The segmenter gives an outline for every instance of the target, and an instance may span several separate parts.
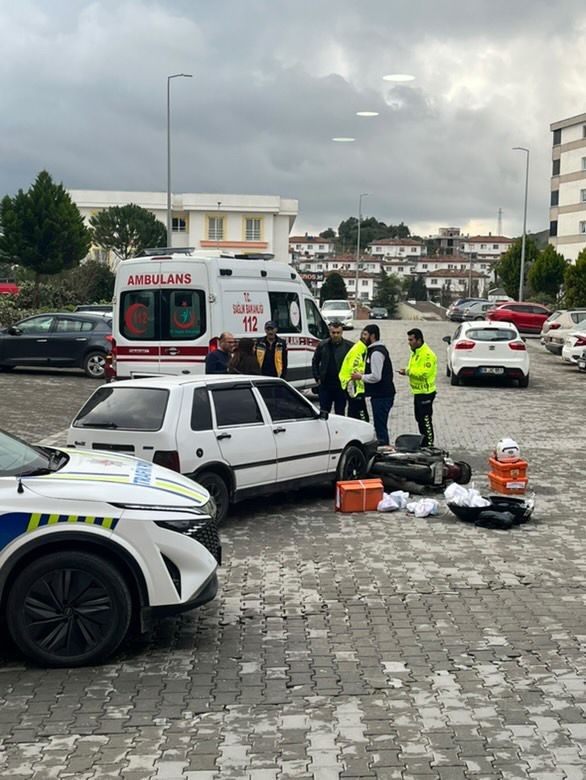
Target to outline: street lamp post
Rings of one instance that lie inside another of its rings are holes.
[[[529,156],[530,154],[529,149],[525,147],[514,147],[513,150],[522,151],[526,153],[526,165],[525,178],[524,201],[523,228],[521,251],[520,273],[519,284],[519,295],[518,300],[522,302],[524,294],[524,270],[525,262],[526,240],[527,203],[528,195]]]
[[[362,201],[363,197],[367,197],[369,193],[361,193],[359,197],[358,220],[357,238],[356,257],[355,284],[355,316],[357,319],[358,313],[358,292],[359,270],[360,248],[360,239],[362,215]]]
[[[182,77],[187,78],[192,78],[192,74],[179,73],[167,76],[167,243],[170,248],[172,245],[172,228],[171,205],[171,143],[170,120],[170,87],[171,79]]]

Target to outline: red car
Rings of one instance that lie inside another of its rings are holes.
[[[508,322],[515,324],[518,330],[523,332],[540,333],[544,322],[550,317],[551,311],[544,306],[538,304],[526,302],[509,302],[498,305],[493,309],[486,312],[485,316],[489,321]]]

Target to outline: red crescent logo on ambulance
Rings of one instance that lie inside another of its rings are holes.
[[[143,303],[133,303],[126,311],[124,317],[124,321],[127,328],[133,335],[139,336],[144,334],[148,327],[148,309]]]

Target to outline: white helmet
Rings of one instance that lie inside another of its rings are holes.
[[[495,452],[497,461],[510,461],[520,459],[520,449],[517,443],[510,438],[504,438],[497,443]]]

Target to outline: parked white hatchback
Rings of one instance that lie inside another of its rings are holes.
[[[563,345],[561,354],[564,361],[570,363],[577,364],[586,350],[586,329],[583,323],[568,334]]]
[[[328,479],[350,479],[363,477],[376,450],[377,443],[372,425],[359,420],[319,412],[305,397],[283,380],[268,377],[199,375],[129,380],[99,387],[75,417],[68,434],[68,446],[128,453],[178,471],[205,487],[215,500],[219,520],[226,516],[230,502]]]
[[[458,385],[462,379],[485,379],[501,377],[517,379],[520,387],[527,387],[529,383],[529,356],[525,344],[514,324],[482,321],[462,323],[456,330],[453,337],[447,336],[443,339],[447,344],[447,374],[451,379],[451,385]]]

